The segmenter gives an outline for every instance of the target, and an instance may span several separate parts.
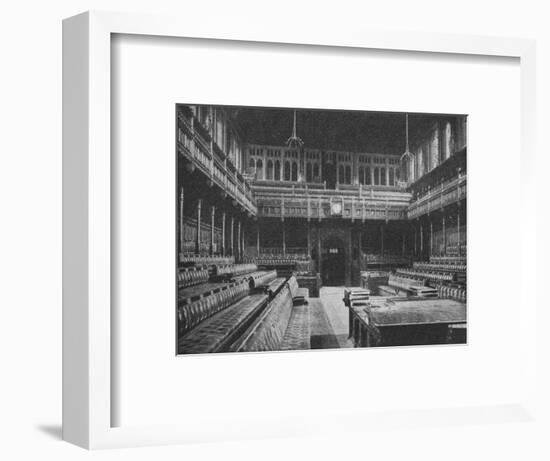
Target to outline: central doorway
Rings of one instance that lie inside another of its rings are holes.
[[[341,239],[331,237],[324,242],[322,253],[322,281],[324,286],[343,286],[345,283],[345,256],[344,245]]]

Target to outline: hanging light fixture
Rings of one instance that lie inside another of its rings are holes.
[[[408,176],[409,178],[408,170],[409,162],[411,157],[413,156],[409,149],[409,136],[408,127],[409,129],[408,120],[408,113],[405,114],[406,118],[405,121],[406,127],[406,131],[405,135],[406,139],[406,146],[405,151],[400,158],[401,167],[400,170],[402,175],[402,179],[404,182],[408,182]]]
[[[297,136],[296,121],[296,110],[294,110],[293,127],[293,129],[291,137],[286,141],[286,145],[291,148],[299,149],[303,146],[304,142],[303,143],[302,139]]]

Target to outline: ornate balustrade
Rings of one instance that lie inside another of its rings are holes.
[[[447,181],[431,189],[425,194],[414,201],[410,204],[407,211],[407,215],[410,220],[429,213],[466,198],[467,188],[467,176],[464,174]]]
[[[215,184],[225,191],[245,209],[253,215],[257,215],[257,207],[250,186],[239,172],[235,168],[230,158],[211,138],[208,132],[192,114],[180,112],[178,116],[178,152],[188,160]]]
[[[393,190],[366,190],[359,188],[352,190],[327,190],[321,189],[277,187],[259,187],[254,184],[253,188],[258,206],[258,215],[265,217],[323,219],[335,217],[353,220],[398,220],[406,218],[406,210],[411,198],[410,193]]]

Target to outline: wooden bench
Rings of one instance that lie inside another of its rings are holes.
[[[178,304],[178,332],[180,336],[191,330],[205,320],[220,311],[227,308],[242,298],[249,294],[249,287],[245,282],[238,284],[230,284],[221,290],[203,297],[191,302],[182,302]]]
[[[261,293],[247,296],[235,303],[203,321],[179,339],[178,346],[178,354],[196,354],[228,351],[231,344],[237,340],[249,326],[254,319],[262,310],[268,302],[268,295]]]
[[[306,304],[293,307],[287,328],[280,347],[280,350],[304,350],[311,349],[311,331],[310,310],[310,306]]]
[[[192,267],[183,269],[178,272],[178,288],[184,288],[203,283],[208,282],[209,278],[209,273],[207,269],[202,267]]]

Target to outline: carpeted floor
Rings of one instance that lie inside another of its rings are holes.
[[[319,298],[309,298],[311,321],[311,349],[346,348],[353,347],[352,343],[348,338],[348,312],[342,301],[343,295],[343,287],[322,287]]]

